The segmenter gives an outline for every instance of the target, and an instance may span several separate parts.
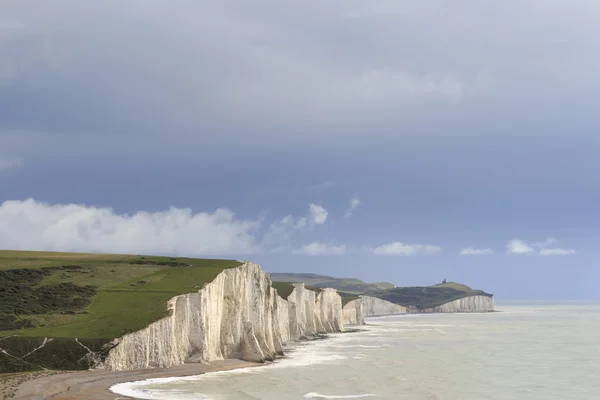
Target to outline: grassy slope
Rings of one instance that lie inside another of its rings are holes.
[[[446,283],[442,283],[434,285],[433,286],[433,287],[440,288],[449,288],[460,291],[468,292],[473,290],[473,289],[466,285],[454,282],[448,282]]]
[[[166,315],[166,303],[169,298],[179,294],[196,291],[219,274],[223,269],[238,266],[238,261],[222,260],[136,256],[38,252],[0,251],[0,271],[19,269],[34,269],[67,265],[81,265],[80,271],[58,270],[44,277],[37,287],[52,285],[68,282],[78,285],[94,285],[97,289],[97,294],[86,308],[73,313],[56,311],[43,314],[27,315],[16,315],[32,321],[36,327],[7,331],[0,331],[0,337],[15,334],[34,337],[47,336],[51,337],[112,338],[120,336],[124,333],[137,330]],[[13,308],[0,307],[0,313],[11,314]],[[177,266],[155,264],[170,263]]]
[[[425,287],[402,287],[386,290],[372,291],[365,294],[408,307],[415,307],[419,309],[425,309],[435,307],[459,299],[472,296],[481,295],[491,297],[492,295],[480,290],[474,290],[467,286],[453,282]]]
[[[330,287],[349,293],[359,294],[367,291],[394,288],[393,284],[388,282],[366,283],[358,279],[352,278],[336,278],[322,275],[306,273],[271,273],[271,280],[279,282],[303,282],[307,285],[315,287]]]

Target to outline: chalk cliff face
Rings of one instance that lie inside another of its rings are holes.
[[[347,325],[364,325],[365,323],[364,318],[374,316],[400,314],[404,314],[408,312],[408,308],[381,299],[369,296],[360,296],[359,299],[351,301],[344,306],[343,311],[344,318],[343,322]]]
[[[343,321],[344,325],[365,325],[364,318],[374,316],[413,313],[428,313],[489,312],[494,311],[494,297],[480,296],[473,296],[464,298],[443,304],[439,306],[423,310],[411,309],[377,298],[368,296],[361,296],[360,299],[354,300],[346,304],[343,308]]]
[[[325,330],[315,312],[316,302],[316,292],[306,289],[304,283],[293,283],[294,288],[287,300],[295,305],[296,314],[295,319],[298,325],[298,333],[300,336],[307,335],[313,335],[317,333],[324,333]]]
[[[388,301],[373,297],[369,296],[361,296],[362,303],[363,309],[363,313],[365,317],[382,315],[401,314],[408,313],[408,308],[403,306],[392,303]]]
[[[154,367],[168,367],[188,362],[207,362],[228,358],[239,358],[249,361],[263,362],[283,353],[283,343],[308,335],[343,330],[341,298],[333,289],[325,290],[317,297],[315,292],[308,290],[302,285],[297,285],[287,301],[277,295],[277,290],[273,288],[267,274],[256,264],[248,262],[239,267],[225,270],[198,292],[176,296],[169,300],[168,305],[171,314],[142,329],[115,340],[116,346],[110,350],[108,356],[96,367],[111,370],[123,370]]]
[[[324,288],[318,293],[315,306],[316,308],[315,314],[320,321],[324,329],[324,333],[340,332],[344,330],[344,326],[342,308],[342,298],[337,294],[337,290],[332,288]]]
[[[422,312],[432,313],[471,312],[489,312],[494,311],[495,302],[494,297],[482,296],[471,296],[443,304],[439,306],[423,310]]]
[[[285,344],[291,341],[299,339],[300,334],[300,329],[297,320],[296,305],[293,303],[285,300],[279,296],[276,296],[278,317],[278,321],[281,337],[281,342]]]
[[[349,302],[343,307],[343,319],[344,325],[365,325],[362,303],[361,299],[357,299]]]

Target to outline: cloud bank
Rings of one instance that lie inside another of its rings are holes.
[[[80,0],[67,0],[51,4],[23,0],[0,2],[0,130],[27,131],[41,139],[50,131],[64,139],[57,146],[85,144],[72,139],[77,135],[104,134],[103,141],[114,135],[151,135],[156,146],[179,143],[273,143],[273,139],[311,143],[318,140],[338,145],[390,136],[416,137],[435,131],[437,136],[459,135],[448,127],[459,119],[461,134],[494,135],[489,122],[515,121],[526,116],[529,121],[546,121],[565,116],[551,112],[569,107],[571,100],[586,98],[599,91],[595,75],[600,59],[589,47],[589,38],[597,37],[600,32],[595,16],[600,10],[599,2],[583,1],[573,8],[557,1],[513,0],[492,3],[472,1],[464,5],[436,0],[426,2],[304,1],[291,4],[273,0],[257,0],[250,6],[231,0],[212,2],[179,2],[175,5],[156,0],[122,2],[109,0],[81,6]]]
[[[379,255],[397,255],[408,256],[422,254],[432,254],[437,253],[441,251],[441,247],[438,246],[425,244],[426,245],[418,244],[407,244],[400,242],[394,242],[392,243],[386,244],[376,247],[372,249],[372,253]]]
[[[6,201],[0,205],[0,247],[7,249],[30,250],[97,252],[109,253],[182,254],[198,256],[237,254],[254,254],[262,251],[255,239],[256,232],[260,225],[259,221],[237,219],[232,211],[222,208],[209,212],[194,213],[191,209],[170,207],[167,211],[153,212],[145,212],[141,211],[131,215],[115,213],[112,209],[74,204],[52,205],[29,199],[24,201]]]
[[[573,249],[568,249],[552,247],[554,248],[547,247],[557,243],[557,240],[553,238],[549,238],[541,242],[537,242],[529,244],[520,239],[511,239],[506,246],[507,250],[507,253],[511,254],[522,255],[526,254],[546,256],[555,256],[575,254],[577,252]]]
[[[249,220],[240,219],[229,209],[219,208],[211,212],[194,212],[188,208],[171,207],[167,210],[155,212],[139,211],[133,214],[118,214],[112,208],[73,204],[50,204],[28,199],[21,201],[6,201],[0,205],[0,248],[20,250],[71,251],[109,253],[178,254],[194,256],[211,256],[244,255],[284,251],[300,255],[345,255],[349,250],[347,246],[315,241],[300,246],[296,245],[295,235],[308,232],[327,221],[329,212],[321,205],[310,203],[306,215],[299,218],[288,215],[271,223],[263,232],[263,219]],[[506,246],[508,254],[523,255],[557,256],[575,254],[576,250],[556,247],[557,241],[552,237],[540,242],[528,243],[515,237]],[[435,254],[442,251],[441,247],[429,244],[411,244],[400,242],[392,242],[371,248],[355,249],[355,251],[388,256],[409,256]],[[493,249],[468,247],[461,250],[459,255],[494,255]]]

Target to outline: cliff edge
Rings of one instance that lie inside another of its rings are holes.
[[[177,296],[169,300],[170,315],[140,330],[116,339],[106,358],[97,368],[112,370],[123,370],[158,367],[163,368],[190,362],[202,363],[229,358],[237,358],[248,361],[265,362],[283,354],[283,344],[307,336],[323,333],[338,332],[343,330],[341,298],[334,289],[324,289],[318,294],[305,288],[303,284],[297,284],[287,300],[279,297],[268,276],[257,264],[246,262],[239,267],[225,270],[198,292]]]
[[[256,264],[249,262],[171,257],[127,255],[10,251],[0,251],[0,373],[52,370],[77,370],[95,368],[110,370],[129,370],[139,368],[168,367],[191,362],[202,363],[229,358],[263,362],[282,354],[284,344],[306,337],[343,330],[342,299],[335,289],[329,288],[311,290],[302,284],[290,285],[289,293],[280,294],[264,271]]]

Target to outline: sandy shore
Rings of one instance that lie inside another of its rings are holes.
[[[114,384],[148,379],[197,375],[209,372],[222,371],[242,368],[264,366],[265,364],[255,363],[238,360],[214,361],[208,365],[200,364],[187,364],[165,369],[151,369],[113,372],[107,371],[81,371],[50,374],[46,373],[30,374],[18,374],[0,381],[0,399],[25,399],[29,400],[38,399],[67,400],[107,400],[130,399],[130,397],[120,396],[113,393],[108,389]]]

